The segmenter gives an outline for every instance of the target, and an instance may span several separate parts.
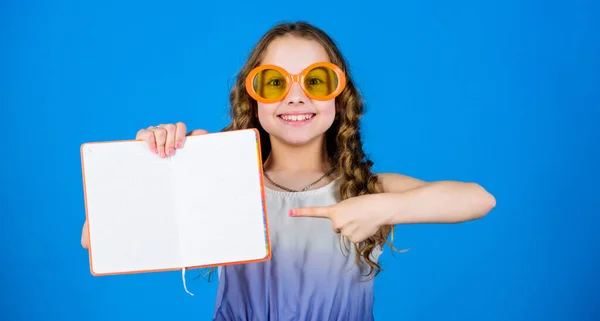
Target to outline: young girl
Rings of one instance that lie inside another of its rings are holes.
[[[373,320],[373,278],[380,270],[378,260],[392,227],[397,224],[422,223],[456,223],[481,218],[495,206],[495,199],[478,184],[450,181],[426,182],[399,174],[373,174],[370,169],[372,164],[363,153],[359,124],[363,111],[363,103],[351,77],[344,58],[330,37],[318,28],[306,23],[279,24],[267,32],[257,44],[239,75],[230,95],[232,123],[224,130],[257,128],[261,134],[268,213],[272,245],[272,259],[266,262],[222,267],[219,271],[219,286],[213,320]],[[136,139],[145,141],[158,157],[170,156],[183,146],[187,130],[184,123],[153,126],[138,131]],[[82,246],[88,247],[86,224],[82,236]],[[206,134],[205,130],[194,130],[189,135]]]

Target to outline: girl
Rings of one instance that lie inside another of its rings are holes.
[[[224,130],[257,128],[261,134],[268,211],[273,255],[269,262],[219,267],[219,285],[213,320],[373,320],[373,278],[380,270],[378,260],[393,225],[415,223],[456,223],[481,218],[495,206],[495,199],[478,184],[450,181],[426,182],[399,174],[373,174],[370,169],[372,164],[363,153],[359,124],[363,111],[363,103],[350,75],[344,58],[330,37],[309,23],[278,24],[261,38],[242,69],[230,94],[232,123]],[[138,131],[136,139],[147,142],[151,150],[160,157],[170,156],[183,146],[187,130],[184,123],[153,126]],[[82,245],[87,248],[87,224],[83,224]],[[193,130],[190,135],[206,134],[205,130]]]

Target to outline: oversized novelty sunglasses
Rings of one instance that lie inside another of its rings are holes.
[[[298,82],[307,97],[317,100],[329,100],[338,96],[346,86],[346,78],[344,73],[337,65],[327,62],[318,62],[307,67],[299,74],[292,75],[282,68],[274,65],[264,65],[254,68],[249,74],[246,79],[246,89],[250,96],[256,100],[263,103],[272,103],[277,102],[285,98],[294,82]]]

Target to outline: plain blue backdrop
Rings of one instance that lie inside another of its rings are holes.
[[[0,121],[3,135],[1,220],[0,320],[210,320],[217,283],[187,278],[193,298],[183,291],[180,272],[104,277],[93,277],[89,271],[87,252],[79,246],[84,210],[79,148],[83,142],[134,138],[137,129],[159,123],[185,121],[190,127],[218,131],[228,123],[228,90],[254,43],[271,27],[282,20],[307,20],[326,30],[340,45],[369,109],[363,123],[365,147],[375,163],[375,170],[398,172],[428,180],[452,179],[478,182],[497,197],[497,207],[482,220],[456,225],[416,225],[396,227],[395,247],[413,249],[407,253],[382,256],[385,271],[376,280],[376,319],[387,320],[599,320],[600,220],[597,209],[600,156],[597,125],[600,114],[600,9],[597,1],[423,1],[373,2],[243,2],[55,1],[3,1],[0,8]]]

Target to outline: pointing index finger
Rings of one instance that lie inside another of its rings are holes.
[[[330,218],[331,214],[331,210],[330,207],[308,207],[306,208],[298,208],[290,210],[289,214],[290,216],[299,217],[311,217]]]

